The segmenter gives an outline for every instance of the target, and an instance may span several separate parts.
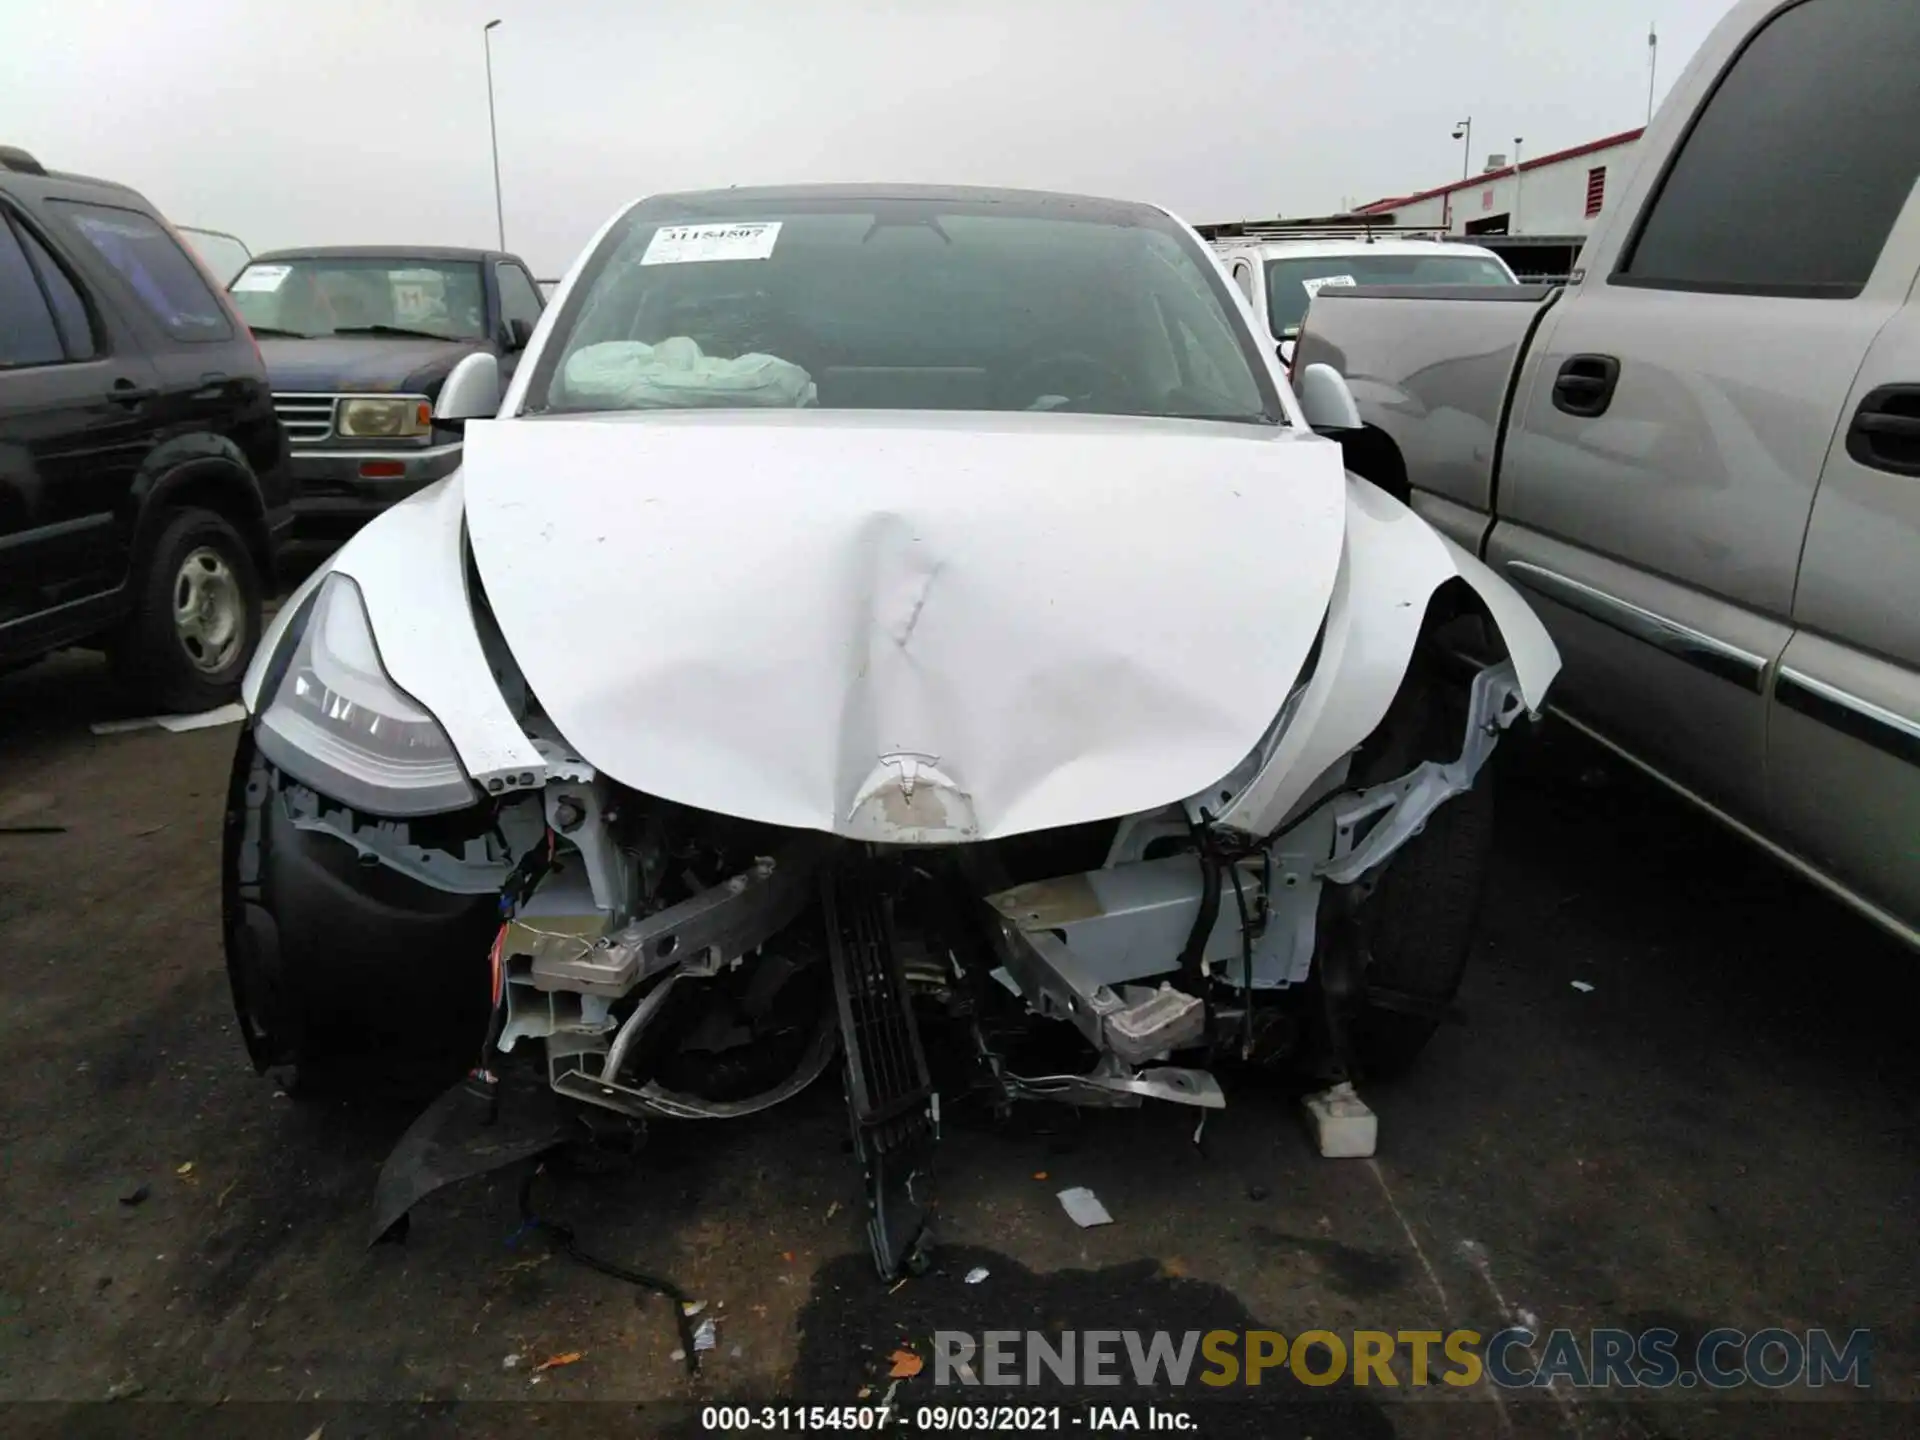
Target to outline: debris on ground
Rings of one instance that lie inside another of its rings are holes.
[[[681,1306],[683,1314],[690,1318],[698,1315],[706,1308],[707,1302],[703,1300],[684,1301]]]
[[[518,1353],[511,1353],[502,1358],[502,1367],[503,1371],[512,1371],[520,1367],[524,1360],[524,1356]]]
[[[245,719],[246,712],[240,704],[232,703],[209,711],[186,715],[161,715],[95,722],[88,727],[95,736],[123,734],[157,726],[171,733],[181,733],[221,725],[237,723]]]
[[[684,1362],[687,1358],[687,1351],[683,1348],[676,1348],[670,1354],[670,1359],[677,1363]]]
[[[1350,1082],[1344,1081],[1324,1091],[1305,1096],[1302,1102],[1323,1158],[1368,1158],[1376,1152],[1378,1125],[1377,1117],[1354,1090]]]
[[[826,1213],[826,1219],[831,1220],[841,1207],[840,1202],[836,1199],[830,1205]]]
[[[176,1168],[176,1175],[184,1178],[192,1175],[194,1168],[194,1162],[190,1161],[185,1161]]]
[[[969,1285],[976,1285],[987,1279],[990,1273],[987,1267],[982,1266],[971,1269],[965,1276],[965,1283]]]
[[[1580,980],[1575,980],[1571,982],[1572,988],[1582,993],[1590,993],[1594,991],[1595,987],[1592,983]]]
[[[714,1319],[710,1317],[701,1321],[694,1331],[694,1349],[696,1353],[715,1349],[717,1344],[717,1333]]]
[[[1043,1170],[1034,1172],[1032,1179],[1039,1181],[1046,1181],[1049,1177],[1048,1171]]]
[[[151,1185],[145,1182],[141,1182],[128,1189],[122,1191],[118,1198],[120,1203],[130,1207],[137,1206],[145,1202],[151,1196]]]
[[[921,1372],[924,1362],[921,1357],[909,1350],[903,1348],[892,1351],[889,1377],[896,1380],[915,1377]]]
[[[143,1382],[129,1377],[110,1386],[104,1396],[107,1401],[136,1398],[145,1392],[146,1387]]]
[[[1073,1187],[1059,1192],[1057,1197],[1071,1220],[1082,1229],[1112,1223],[1112,1217],[1094,1193],[1086,1187]]]
[[[535,1374],[575,1364],[584,1358],[585,1351],[571,1351],[554,1355],[534,1367]]]

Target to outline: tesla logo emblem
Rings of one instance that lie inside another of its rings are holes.
[[[921,777],[922,770],[931,768],[937,764],[938,757],[914,752],[897,752],[880,757],[880,765],[893,767],[899,773],[899,786],[903,797],[910,799]]]

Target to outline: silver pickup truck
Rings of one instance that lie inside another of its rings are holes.
[[[1911,0],[1741,0],[1711,34],[1648,130],[1637,172],[1595,226],[1568,287],[1326,288],[1311,302],[1295,364],[1327,363],[1348,379],[1365,426],[1345,439],[1349,464],[1531,592],[1565,660],[1554,709],[1910,943],[1920,945],[1920,172],[1920,5]]]

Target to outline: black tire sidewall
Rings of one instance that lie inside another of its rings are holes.
[[[231,523],[218,513],[198,508],[185,508],[169,514],[132,580],[133,605],[112,647],[112,661],[120,682],[142,704],[163,712],[189,713],[211,709],[235,699],[261,632],[264,597],[260,575],[245,542]],[[213,548],[231,569],[241,590],[244,632],[233,659],[218,672],[207,673],[194,666],[180,643],[172,613],[174,586],[187,555],[200,548]]]

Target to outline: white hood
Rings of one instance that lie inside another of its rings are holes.
[[[1324,614],[1342,552],[1346,499],[1339,448],[1299,432],[1186,422],[1043,415],[820,413],[647,415],[473,423],[465,440],[464,485],[469,535],[489,604],[537,699],[570,744],[601,771],[632,788],[713,812],[867,838],[946,840],[988,838],[1146,810],[1194,794],[1230,772],[1257,743],[1285,699]]]

